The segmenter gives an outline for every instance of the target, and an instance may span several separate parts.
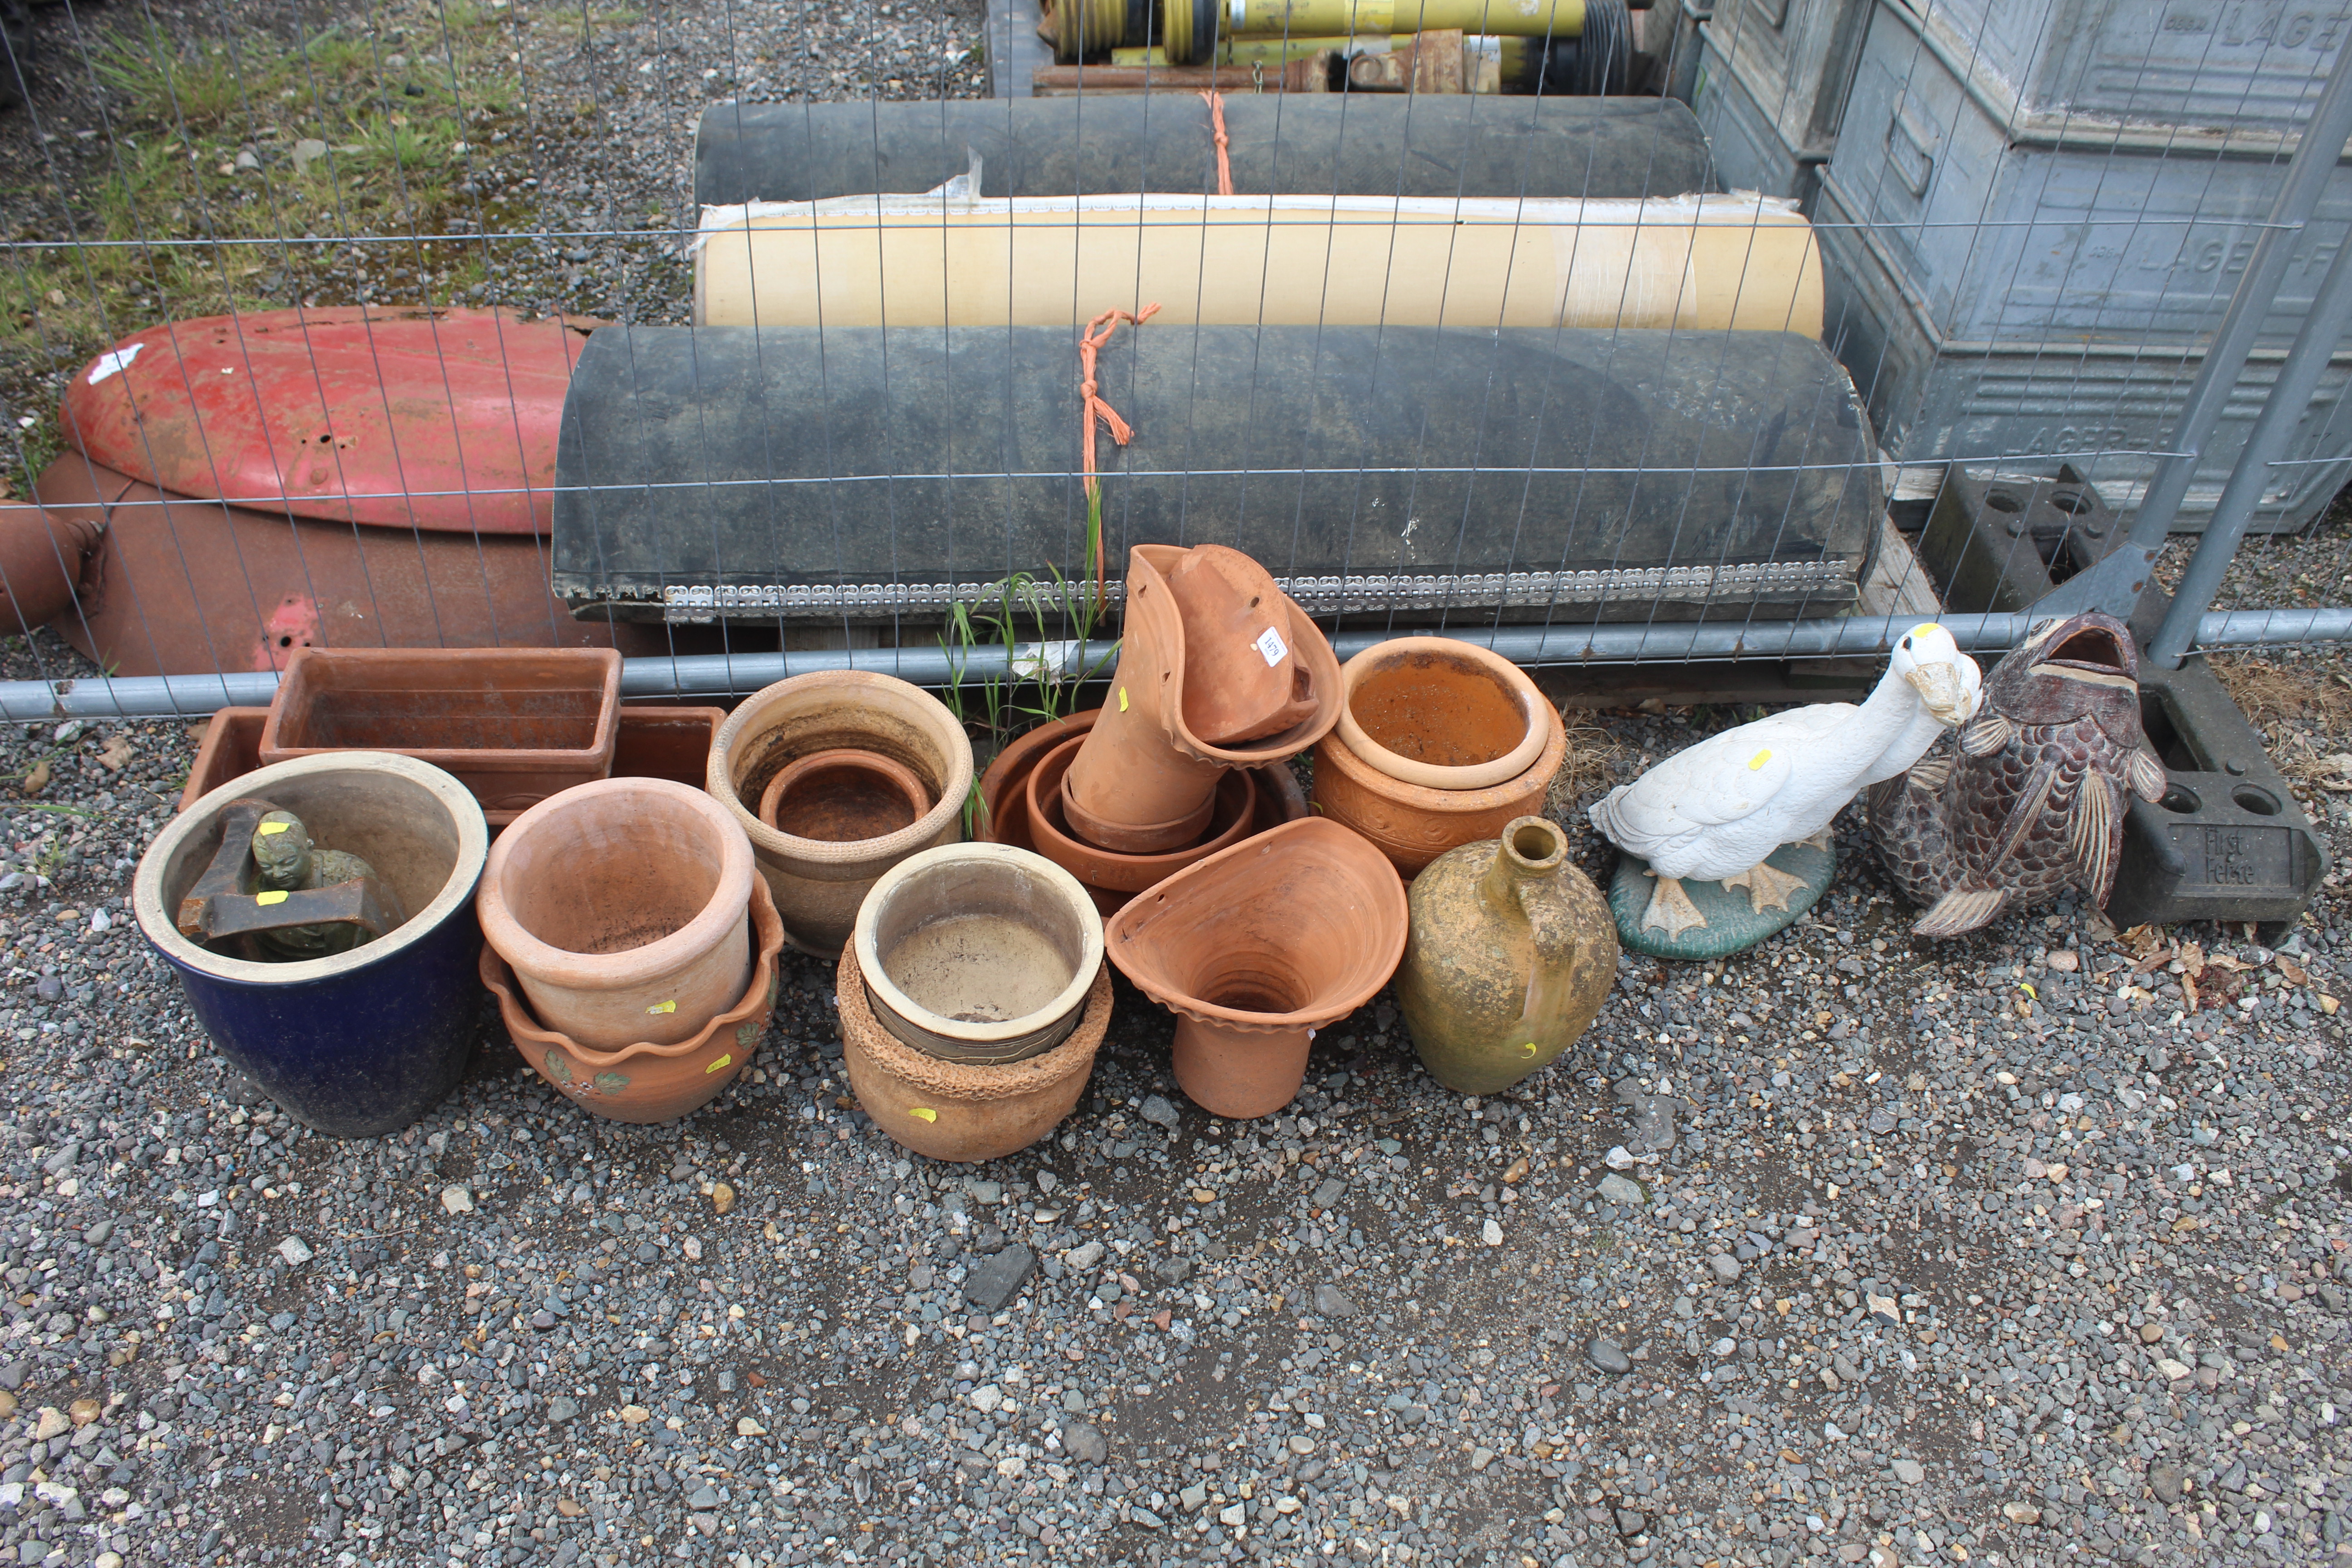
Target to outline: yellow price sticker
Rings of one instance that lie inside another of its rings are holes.
[[[908,1114],[926,1122],[935,1123],[938,1119],[938,1113],[935,1110],[928,1108],[910,1108]]]
[[[256,897],[257,904],[267,907],[281,903],[288,899],[289,893],[283,889],[259,892]]]
[[[647,1008],[648,1015],[666,1015],[674,1014],[677,1010],[677,1002],[672,999],[655,1004]]]
[[[727,1053],[710,1063],[705,1069],[706,1076],[725,1068],[732,1064],[731,1053]]]
[[[292,825],[282,822],[264,822],[257,826],[257,831],[260,836],[272,836],[288,832]]]
[[[1129,710],[1129,703],[1127,689],[1122,686],[1118,691],[1119,711],[1124,712]]]

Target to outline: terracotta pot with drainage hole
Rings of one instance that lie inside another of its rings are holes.
[[[1049,1050],[1073,1032],[1102,961],[1102,921],[1086,888],[1066,871],[1039,855],[993,843],[950,845],[921,852],[883,874],[862,905],[853,938],[875,1018],[898,1040],[941,1059],[979,1063],[1013,1063]]]
[[[742,827],[785,923],[787,942],[804,952],[835,958],[848,940],[866,893],[884,872],[920,850],[961,839],[961,813],[973,788],[971,742],[952,712],[923,689],[892,677],[866,671],[824,671],[787,679],[745,699],[723,725],[710,751],[707,790]],[[804,769],[779,798],[773,815],[806,833],[786,831],[761,820],[756,810],[774,779],[800,763]],[[819,754],[844,752],[862,754],[817,765]],[[920,791],[921,807],[907,819],[914,800],[907,780]]]
[[[1301,1087],[1314,1031],[1350,1014],[1385,985],[1403,953],[1407,924],[1407,893],[1395,869],[1370,843],[1339,824],[1312,817],[1283,825],[1191,866],[1131,900],[1106,926],[1106,946],[1112,962],[1144,993],[1178,1015],[1172,1066],[1183,1092],[1214,1115],[1239,1120],[1268,1115],[1291,1101]]]
[[[520,814],[492,847],[478,903],[483,935],[512,969],[537,1022],[593,1049],[613,1049],[640,1042],[664,1046],[692,1037],[742,996],[751,969],[751,848],[740,826],[707,794],[665,779],[611,779],[565,791]]]

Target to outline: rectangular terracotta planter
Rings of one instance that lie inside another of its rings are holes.
[[[658,777],[702,788],[710,748],[727,712],[711,707],[623,706],[618,710],[611,777]],[[258,748],[269,710],[263,708],[224,708],[214,714],[180,801],[182,810],[208,793],[262,766]],[[515,813],[489,813],[493,826],[503,826]]]
[[[551,794],[610,774],[615,747],[621,657],[613,649],[299,649],[288,664],[258,745],[263,765],[341,750],[376,749],[414,756],[453,773],[472,791],[493,823],[504,822]]]

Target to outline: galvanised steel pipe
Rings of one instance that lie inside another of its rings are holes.
[[[1774,622],[1491,628],[1453,632],[1405,626],[1390,632],[1344,632],[1331,640],[1343,659],[1393,637],[1443,635],[1486,647],[1528,667],[1878,656],[1922,619],[1915,616]],[[933,688],[1008,673],[1108,671],[1117,644],[1061,641],[980,647],[954,657],[940,647],[868,648],[630,659],[624,666],[622,693],[637,699],[744,694],[792,675],[842,668],[876,670]],[[191,676],[0,682],[0,721],[36,721],[69,718],[195,718],[224,706],[263,706],[272,699],[279,678],[274,671]],[[2305,608],[2214,612],[2202,616],[2196,635],[2200,649],[2352,641],[2352,605]],[[2024,637],[2031,617],[2019,613],[1942,617],[1962,648],[1997,654]]]

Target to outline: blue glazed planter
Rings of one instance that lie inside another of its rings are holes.
[[[146,938],[178,973],[191,1005],[221,1054],[297,1119],[316,1131],[341,1136],[375,1136],[405,1128],[444,1098],[461,1077],[478,1028],[481,990],[474,967],[481,942],[472,903],[489,843],[486,820],[472,794],[440,768],[388,752],[345,752],[278,764],[243,776],[184,810],[151,845],[134,879],[134,909]],[[187,941],[174,927],[173,914],[220,845],[220,812],[231,799],[260,797],[299,816],[320,845],[358,854],[394,887],[412,918],[383,938],[331,957],[281,963],[230,958]]]

